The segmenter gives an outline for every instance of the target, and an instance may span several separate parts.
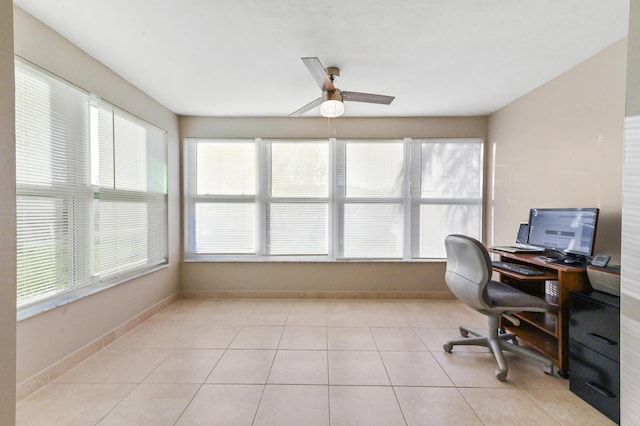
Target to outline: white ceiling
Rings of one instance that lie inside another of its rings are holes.
[[[15,3],[177,114],[209,116],[286,116],[320,95],[320,90],[300,59],[305,56],[318,56],[324,66],[340,66],[342,75],[336,85],[339,89],[396,96],[391,106],[348,102],[344,116],[445,116],[490,114],[627,35],[629,0],[216,0],[14,0]],[[319,116],[317,108],[305,115]]]

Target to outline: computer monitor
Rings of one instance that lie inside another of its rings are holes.
[[[529,244],[560,252],[575,257],[592,255],[594,248],[599,208],[534,208],[530,210],[529,223]]]

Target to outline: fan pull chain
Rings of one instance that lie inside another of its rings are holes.
[[[331,117],[327,117],[327,138],[330,139],[331,139]],[[334,126],[333,131],[333,137],[335,140],[336,136],[336,129]]]

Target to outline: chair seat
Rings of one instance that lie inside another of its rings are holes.
[[[487,293],[492,306],[492,310],[503,310],[516,311],[524,309],[528,311],[536,311],[534,310],[547,311],[553,308],[547,303],[544,299],[526,293],[506,284],[492,280],[486,284]]]

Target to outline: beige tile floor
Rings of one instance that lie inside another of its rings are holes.
[[[568,390],[568,381],[556,376],[546,376],[538,363],[507,355],[510,368],[508,382],[499,382],[494,375],[495,364],[491,354],[482,348],[458,347],[450,354],[443,352],[442,343],[458,336],[458,323],[483,327],[486,319],[454,300],[410,301],[386,300],[271,300],[180,299],[36,393],[17,405],[17,425],[323,425],[582,425],[609,425],[609,420]]]

